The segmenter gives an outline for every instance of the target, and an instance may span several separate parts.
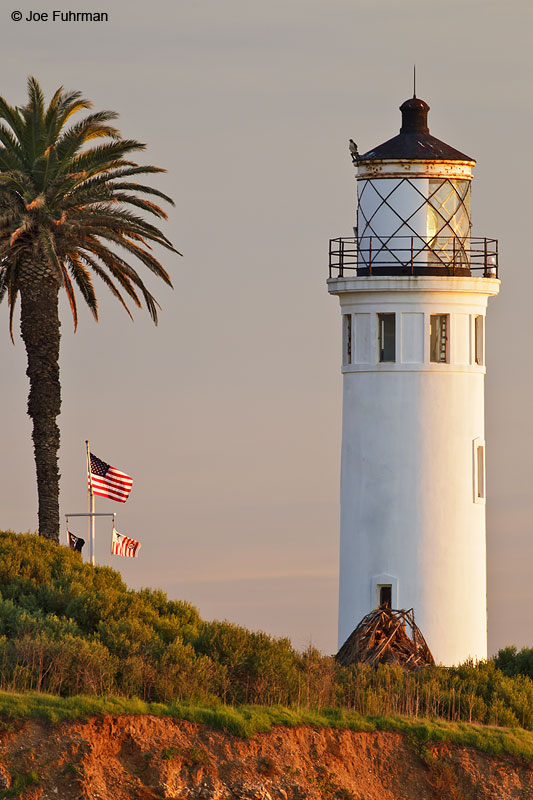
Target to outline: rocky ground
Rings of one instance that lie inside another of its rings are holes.
[[[304,727],[292,729],[281,727],[247,740],[189,722],[145,716],[103,716],[84,722],[72,722],[53,725],[34,721],[7,723],[0,732],[0,796],[34,800],[152,800],[156,798],[213,798],[217,800],[315,800],[326,798],[367,800],[533,800],[533,764],[509,757],[490,756],[468,748],[440,744],[423,747],[396,732],[366,733]]]

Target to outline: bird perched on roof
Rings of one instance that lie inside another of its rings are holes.
[[[352,159],[353,164],[355,165],[358,163],[359,157],[358,149],[356,144],[353,139],[349,138],[349,148]]]

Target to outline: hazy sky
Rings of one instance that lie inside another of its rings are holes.
[[[156,184],[176,199],[165,231],[184,256],[159,255],[174,279],[174,291],[147,278],[163,308],[158,329],[139,311],[133,324],[102,284],[99,290],[101,321],[97,326],[83,309],[75,336],[66,306],[62,305],[61,513],[86,510],[84,441],[89,437],[94,454],[134,476],[134,489],[126,505],[97,498],[97,511],[118,511],[117,529],[143,542],[138,560],[112,559],[130,587],[153,586],[196,604],[204,618],[222,618],[291,638],[298,648],[311,641],[328,653],[336,646],[341,394],[339,309],[326,287],[328,238],[352,233],[355,185],[347,144],[352,136],[363,152],[397,134],[400,123],[399,105],[412,94],[412,66],[417,64],[417,94],[430,104],[430,132],[477,159],[472,198],[473,234],[500,239],[502,291],[489,307],[487,331],[487,397],[489,646],[492,651],[506,644],[533,645],[531,591],[533,555],[531,298],[533,291],[530,239],[531,219],[532,63],[530,2],[497,0],[382,0],[231,0],[71,3],[70,9],[108,12],[108,23],[11,22],[11,11],[69,9],[63,0],[11,0],[0,10],[2,95],[15,105],[25,103],[27,74],[36,76],[49,96],[60,85],[82,91],[97,107],[118,110],[122,134],[149,143],[142,160],[169,169]],[[0,527],[22,531],[36,529],[36,493],[23,344],[9,342],[6,305],[0,308],[3,437],[0,465]],[[108,522],[97,525],[97,562],[110,565]],[[86,523],[79,522],[72,530],[85,537]]]

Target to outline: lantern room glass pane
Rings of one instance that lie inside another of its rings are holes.
[[[427,209],[427,232],[431,251],[434,255],[434,259],[446,265],[464,266],[468,265],[468,258],[465,250],[470,232],[470,181],[430,179]]]

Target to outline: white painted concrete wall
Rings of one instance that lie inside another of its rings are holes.
[[[352,364],[344,364],[341,505],[339,647],[363,617],[377,605],[377,583],[392,583],[394,607],[414,609],[417,622],[437,662],[450,665],[469,658],[480,659],[487,657],[485,503],[475,497],[474,440],[484,441],[484,366],[475,363],[474,340],[474,316],[485,315],[488,297],[499,292],[499,280],[485,278],[421,277],[347,278],[328,280],[329,292],[339,296],[342,314],[352,314]],[[449,363],[429,363],[429,314],[450,314]],[[396,313],[396,363],[378,363],[377,313]]]

